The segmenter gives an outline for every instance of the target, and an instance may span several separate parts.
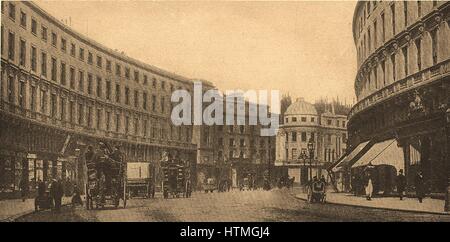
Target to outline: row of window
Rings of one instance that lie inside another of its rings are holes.
[[[369,90],[373,88],[378,89],[387,85],[389,78],[393,82],[402,78],[400,74],[403,73],[403,77],[407,76],[420,71],[423,69],[423,40],[421,36],[401,48],[400,56],[403,62],[400,70],[398,69],[399,61],[397,60],[398,56],[394,53],[387,59],[383,59],[376,67],[368,73],[362,73],[362,77],[360,79],[364,80],[365,90]],[[431,53],[432,65],[436,65],[438,62],[439,55],[438,46],[438,38],[437,29],[432,29],[429,33],[431,40],[429,45],[431,52],[425,51],[425,53]],[[415,68],[411,68],[411,58],[415,58]],[[392,69],[390,71],[391,77],[387,76],[388,63]],[[414,48],[415,54],[410,54],[411,48]]]
[[[336,126],[339,127],[345,127],[346,123],[346,121],[344,121],[336,120]],[[298,121],[297,117],[291,117],[290,119],[292,123],[298,122]],[[331,126],[332,124],[333,126],[333,120],[329,119],[327,119],[327,125]],[[307,122],[307,118],[305,117],[301,117],[300,120],[302,122]],[[310,117],[310,122],[315,122],[315,117]],[[289,117],[286,117],[285,119],[285,123],[289,123]]]
[[[302,117],[300,118],[301,122],[307,122],[307,118],[306,117]],[[292,117],[291,120],[291,122],[296,122],[298,121],[297,117]],[[315,117],[310,117],[310,122],[315,122]],[[286,124],[287,123],[289,123],[289,119],[287,116],[285,119]]]
[[[245,147],[246,145],[245,139],[239,139],[239,146],[241,147]],[[236,146],[236,143],[234,138],[230,138],[229,141],[229,145],[232,146]],[[218,139],[218,144],[219,146],[223,146],[224,144],[223,138],[221,137],[219,138]],[[260,147],[264,147],[266,143],[267,142],[263,139],[261,139],[259,143]],[[250,142],[250,147],[252,147],[256,144],[255,143],[252,139]]]
[[[310,158],[309,153],[306,148],[301,149],[300,151],[296,148],[292,148],[290,154],[290,158],[289,155],[289,149],[286,149],[286,159],[296,160],[300,160],[305,159],[304,162],[305,160]],[[323,156],[324,161],[329,162],[335,161],[340,155],[337,150],[333,149],[325,148],[323,152],[324,152],[324,158]],[[345,153],[345,149],[342,149],[342,153]]]
[[[228,158],[248,158],[248,155],[246,151],[240,150],[239,152],[236,150],[229,150],[228,153]],[[268,150],[261,150],[258,152],[260,159],[264,160],[270,155],[270,151]],[[226,161],[222,150],[218,150],[217,154],[218,160],[222,160]]]
[[[386,42],[386,19],[385,14],[386,13],[382,12],[379,19],[375,19],[370,25],[367,29],[367,33],[364,33],[362,38],[360,38],[360,43],[358,49],[358,59],[360,63],[373,52],[370,52]],[[396,28],[398,19],[395,19],[399,16],[396,12],[396,4],[402,4],[403,14],[403,22],[405,29],[409,24],[409,17],[408,13],[412,8],[411,3],[408,3],[408,1],[402,1],[400,2],[394,2],[390,5],[389,9],[391,18],[389,24],[393,37],[398,31]],[[417,5],[416,9],[418,18],[422,17],[422,1],[417,1]],[[363,25],[359,24],[359,33],[363,32]],[[436,6],[437,2],[433,0],[433,6]],[[378,30],[378,21],[381,28],[381,31]],[[370,2],[365,3],[370,7]],[[363,18],[361,17],[360,24]],[[368,6],[366,9],[370,9]]]
[[[131,72],[130,67],[122,67],[119,63],[115,63],[115,75],[118,77],[122,77],[123,73],[126,79],[131,80]],[[101,55],[96,55],[96,66],[102,69],[104,65],[107,72],[112,72],[112,62],[108,59],[103,59]],[[61,36],[60,38],[59,45],[62,52],[66,53],[68,49],[68,40]],[[21,10],[20,13],[20,27],[27,29],[27,14]],[[15,3],[9,2],[9,16],[14,22],[16,18],[15,16],[16,10]],[[41,38],[44,42],[48,42],[48,28],[41,24]],[[51,45],[56,48],[58,48],[58,38],[57,33],[51,31]],[[31,17],[31,33],[37,37],[37,20]],[[78,53],[78,60],[85,62],[85,49],[79,46]],[[70,43],[70,48],[69,52],[72,57],[76,58],[76,43]],[[93,65],[94,61],[94,55],[91,51],[87,51],[87,63]],[[133,75],[134,81],[139,82],[141,81],[141,74],[138,70],[134,70]],[[143,84],[147,85],[149,81],[148,75],[142,73]],[[157,88],[157,81],[156,77],[152,77],[152,84],[153,88]],[[160,81],[161,89],[166,90],[166,84],[164,80]],[[14,50],[10,54],[9,59],[14,60]],[[175,89],[173,84],[170,84],[170,90],[172,93]],[[2,13],[4,13],[4,6],[5,2],[2,1]],[[32,61],[32,68],[35,72],[36,67]],[[12,42],[9,48],[10,49],[14,48],[14,43]],[[32,47],[35,51],[36,47]],[[179,90],[182,87],[178,87]],[[3,40],[2,45],[3,47]]]
[[[256,130],[255,129],[253,125],[248,126],[248,128],[244,125],[235,125],[237,126],[231,125],[225,125],[230,133],[237,131],[241,134],[243,134],[247,131],[245,130],[248,129],[250,133],[252,133]],[[215,127],[217,127],[217,131],[222,132],[224,131],[224,125],[219,125]]]
[[[85,77],[87,74],[87,94],[94,95],[94,76],[90,73],[85,74],[85,71],[81,70],[76,71],[73,66],[67,67],[66,63],[61,61],[59,64],[59,81],[64,87],[68,84],[71,89],[76,89],[76,77],[78,72],[78,91],[84,92],[85,81]],[[104,98],[112,102],[112,86],[111,81],[107,80],[104,82],[100,76],[96,76],[95,81],[96,85],[95,94],[98,98],[103,98],[103,86],[105,89]],[[141,93],[137,88],[134,92],[134,107],[139,108],[142,99],[142,107],[144,110],[148,110],[148,95],[145,91]],[[9,31],[8,40],[8,58],[13,61],[15,57],[15,34]],[[19,66],[25,66],[27,53],[26,48],[26,41],[20,38],[19,57]],[[50,80],[56,82],[58,78],[58,62],[55,57],[51,57],[50,70]],[[40,56],[41,74],[44,78],[48,76],[47,57],[48,59],[47,53],[42,51]],[[31,45],[30,54],[31,71],[36,72],[37,62],[37,48]],[[121,86],[117,83],[115,86],[115,102],[120,103],[121,101]],[[125,98],[124,103],[127,105],[131,105],[130,100],[130,87],[125,87],[124,91]],[[151,110],[155,112],[157,111],[156,100],[157,99],[156,95],[152,95],[152,105]],[[161,97],[160,102],[161,112],[165,113],[165,97]],[[67,81],[67,74],[69,78]]]
[[[315,141],[316,137],[315,132],[311,132],[309,136],[310,138],[308,141],[307,136],[307,132],[300,132],[292,131],[291,133],[290,131],[290,135],[288,135],[289,133],[287,133],[285,140],[287,142],[289,142],[289,137],[291,142],[297,142],[298,140],[298,133],[300,133],[300,141],[303,142]],[[333,142],[332,141],[332,135],[330,134],[325,134],[325,140],[329,143]],[[345,133],[342,133],[341,136],[344,143],[345,143],[347,138]]]
[[[40,89],[40,103],[37,105],[38,89],[36,86],[30,86],[29,97],[29,107],[32,112],[37,112],[38,107],[42,114],[48,113],[50,117],[59,119],[63,121],[101,130],[103,128],[107,131],[114,131],[119,133],[121,129],[122,115],[118,113],[107,111],[101,108],[96,109],[92,106],[83,104],[83,103],[70,100],[64,97],[58,97],[56,93],[51,93],[46,90]],[[130,128],[132,124],[134,128],[133,135],[139,135],[141,131],[143,136],[146,137],[152,127],[152,137],[156,139],[158,131],[156,126],[151,126],[149,120],[141,120],[136,117],[133,119],[129,116],[124,116],[124,134],[131,134]],[[25,82],[19,81],[17,84],[17,105],[24,109],[27,96]],[[10,104],[15,104],[15,79],[13,75],[9,75],[7,85],[7,99]],[[178,138],[181,139],[181,126],[176,127],[170,126],[170,134],[176,133]],[[167,132],[162,127],[159,137],[165,138]],[[187,142],[190,138],[189,129],[187,129],[185,136]],[[114,118],[115,127],[112,127],[113,119]],[[142,124],[142,130],[138,129]]]

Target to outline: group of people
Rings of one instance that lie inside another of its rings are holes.
[[[416,196],[418,199],[419,203],[422,203],[425,195],[425,187],[424,176],[422,171],[418,171],[415,177],[414,181]],[[402,201],[405,194],[406,188],[407,181],[406,183],[406,178],[404,174],[402,169],[399,170],[399,174],[397,177],[397,192],[401,201]]]
[[[293,187],[294,183],[295,177],[290,178],[289,176],[290,175],[280,176],[277,182],[277,186],[280,188],[284,187],[291,188]]]
[[[232,186],[232,184],[231,179],[227,178],[219,180],[218,185],[218,190],[219,192],[223,192],[230,191]]]
[[[53,178],[50,183],[48,187],[46,182],[39,179],[36,183],[36,190],[38,199],[48,198],[48,202],[51,202],[55,211],[60,213],[62,203],[62,199],[65,195],[68,196],[72,196],[72,205],[81,204],[82,206],[81,191],[75,183],[71,188],[70,194],[68,193],[66,183],[68,181],[64,180]],[[22,179],[19,186],[21,191],[21,197],[23,202],[25,202],[29,192],[29,186],[26,179]]]
[[[354,180],[352,182],[353,187],[352,188],[355,195],[359,195],[363,188],[365,193],[367,200],[371,200],[373,195],[374,189],[374,185],[372,175],[369,171],[363,177],[359,176],[353,176]],[[422,171],[418,171],[415,177],[414,181],[416,196],[421,204],[425,195],[425,186],[424,177]],[[397,193],[400,200],[403,200],[406,191],[407,181],[403,169],[400,169],[398,174],[396,178],[396,183]]]

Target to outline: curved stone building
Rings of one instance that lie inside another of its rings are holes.
[[[377,179],[376,188],[389,192],[394,185],[392,179],[400,169],[404,169],[407,175],[409,184],[413,184],[413,178],[418,170],[423,170],[430,191],[443,191],[447,183],[448,157],[448,126],[446,118],[450,102],[450,7],[449,1],[359,1],[356,7],[353,20],[353,32],[357,53],[358,70],[355,82],[355,90],[357,101],[350,113],[348,126],[350,150],[361,154],[350,154],[351,159],[346,162],[348,166],[356,169],[369,165],[380,166],[376,173]]]
[[[20,179],[27,177],[30,182],[66,176],[75,179],[77,167],[82,165],[77,162],[87,145],[94,144],[101,140],[107,140],[110,144],[121,146],[129,161],[158,161],[163,150],[172,152],[192,161],[196,161],[196,146],[192,141],[192,126],[173,126],[170,121],[171,104],[170,99],[171,92],[176,89],[193,90],[192,82],[186,78],[141,62],[104,46],[78,33],[46,12],[34,3],[26,1],[1,1],[1,65],[0,100],[0,191],[17,190]]]
[[[346,127],[346,116],[335,114],[333,106],[329,112],[329,110],[319,114],[314,105],[303,100],[303,98],[299,98],[289,106],[284,114],[284,123],[280,126],[276,140],[276,159],[275,166],[286,168],[289,176],[296,178],[294,182],[304,184],[313,176],[321,176],[323,171],[330,163],[335,161],[345,153],[346,149],[347,136]],[[311,161],[307,143],[311,140],[314,144],[314,154]]]

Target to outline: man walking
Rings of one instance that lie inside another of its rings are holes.
[[[45,194],[46,190],[45,182],[43,182],[43,181],[39,179],[38,182],[37,187],[37,191],[38,197],[42,198]]]
[[[400,200],[403,200],[404,193],[405,191],[406,183],[406,179],[403,173],[403,169],[400,169],[397,178],[397,190]]]
[[[20,187],[22,201],[25,202],[26,199],[28,195],[28,184],[25,176],[24,175],[20,181],[19,185],[19,189]]]
[[[415,179],[416,194],[418,199],[420,203],[422,203],[425,191],[424,190],[424,179],[422,171],[419,171],[416,176]]]
[[[53,181],[51,185],[50,192],[52,198],[54,202],[56,212],[60,212],[61,210],[62,196],[63,198],[64,191],[63,187],[60,181],[53,179]]]

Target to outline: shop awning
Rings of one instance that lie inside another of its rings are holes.
[[[339,171],[342,167],[338,167],[348,155],[347,153],[343,155],[340,158],[328,168],[326,169],[330,170],[331,168],[331,171],[335,172]]]
[[[374,165],[389,165],[394,166],[397,170],[404,169],[404,156],[403,149],[397,145],[397,141],[395,139],[392,139],[374,144],[352,167],[357,167],[364,166],[369,164]]]
[[[346,155],[343,156],[343,157],[333,169],[333,171],[338,170],[346,166],[352,162],[355,158],[356,157],[364,151],[366,147],[369,143],[369,141],[367,141],[362,143],[361,143],[354,149]]]

